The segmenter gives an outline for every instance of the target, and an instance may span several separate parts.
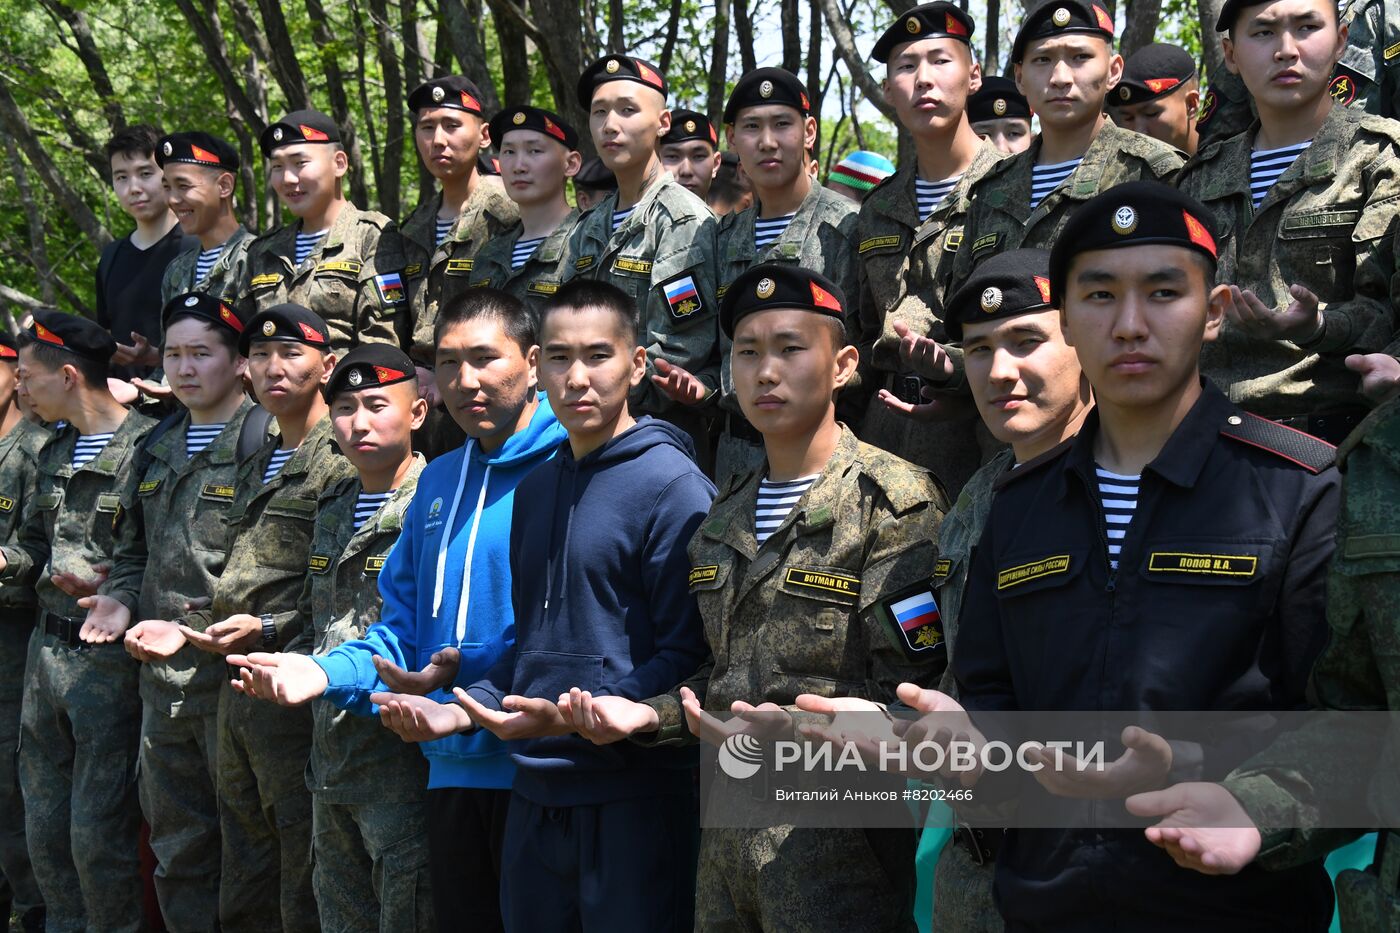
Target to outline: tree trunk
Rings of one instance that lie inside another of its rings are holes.
[[[1153,41],[1159,23],[1161,11],[1161,0],[1128,0],[1126,11],[1126,23],[1120,44],[1120,53],[1126,58],[1139,49]]]
[[[780,0],[781,22],[782,56],[781,67],[795,75],[800,73],[801,57],[800,23],[799,14],[799,0]]]
[[[714,46],[710,65],[706,103],[706,114],[713,125],[717,126],[721,125],[725,102],[730,24],[730,0],[715,0],[714,15],[712,24],[714,32]]]
[[[490,73],[485,52],[482,46],[479,28],[482,12],[479,0],[441,0],[441,14],[442,22],[440,26],[448,31],[454,56],[457,60],[462,74],[471,80],[481,92],[483,105],[490,113],[500,109],[501,99]],[[468,10],[467,3],[473,8]]]
[[[32,265],[37,276],[42,300],[47,305],[55,305],[55,291],[51,267],[47,254],[44,225],[41,208],[29,182],[28,170],[13,138],[7,133],[4,138],[4,146],[7,159],[25,215],[29,242],[28,264]]]
[[[281,7],[280,0],[256,0],[263,22],[262,34],[266,36],[270,49],[268,64],[283,94],[288,112],[308,108],[310,104],[310,95],[304,74],[301,69]]]
[[[374,160],[376,179],[376,192],[380,211],[392,218],[399,218],[401,207],[401,177],[403,157],[406,106],[403,73],[389,26],[387,0],[369,0],[369,7],[376,22],[374,32],[384,83],[384,114],[382,147],[373,148],[382,155]],[[363,113],[370,115],[373,111],[366,100]],[[364,83],[362,70],[360,81]]]
[[[594,153],[592,141],[587,131],[589,125],[587,109],[576,101],[576,84],[584,66],[583,55],[588,53],[580,39],[584,31],[580,5],[574,0],[530,0],[531,15],[513,4],[504,4],[503,11],[515,21],[523,33],[538,49],[554,101],[561,116],[581,132],[580,146],[586,157]],[[550,25],[547,33],[536,24],[541,22]]]
[[[266,125],[265,117],[240,84],[229,59],[222,28],[214,0],[173,0],[190,26],[209,66],[217,78],[227,100],[244,122],[260,134]]]
[[[666,29],[662,50],[657,64],[662,74],[669,73],[678,39],[680,18],[682,10],[682,0],[671,0]]]
[[[102,104],[103,113],[113,133],[125,126],[126,122],[120,101],[109,76],[93,35],[86,14],[58,0],[40,0],[51,13],[65,22],[73,34],[76,45],[74,51],[80,60]]]
[[[733,0],[733,11],[735,27],[741,58],[741,64],[744,74],[757,68],[752,30],[752,23],[749,4],[749,0]]]
[[[608,0],[608,21],[609,29],[607,45],[607,52],[623,55],[626,51],[626,46],[623,27],[625,16],[623,0]]]
[[[1201,26],[1203,68],[1205,80],[1209,79],[1225,70],[1223,51],[1219,36],[1215,31],[1215,25],[1224,4],[1224,0],[1200,0],[1198,7]]]
[[[531,98],[530,63],[525,36],[516,19],[495,13],[497,7],[505,3],[512,3],[519,7],[519,0],[495,0],[491,4],[502,63],[502,103],[507,106],[529,103]]]
[[[1001,5],[1000,0],[987,0],[987,4],[985,44],[985,52],[982,62],[984,74],[993,75],[1003,74],[1003,67],[1001,62],[999,45],[1001,36],[1000,26],[1001,12]]]
[[[824,91],[821,81],[822,69],[822,18],[818,0],[809,0],[809,24],[808,49],[806,65],[806,85],[813,113],[817,120],[817,135],[811,155],[815,159],[820,152],[821,140],[821,116]]]
[[[866,100],[892,122],[898,122],[893,110],[884,100],[879,82],[867,69],[862,51],[858,49],[847,18],[839,6],[837,0],[818,0],[837,53],[845,65],[854,83]]]
[[[343,145],[349,160],[350,200],[362,209],[369,209],[364,161],[345,89],[345,80],[338,61],[340,51],[325,10],[320,0],[304,0],[312,27],[312,36],[319,52],[326,80],[332,115],[340,129]]]

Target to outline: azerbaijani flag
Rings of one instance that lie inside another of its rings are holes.
[[[931,591],[922,591],[891,605],[890,610],[903,631],[908,633],[928,625],[933,625],[939,622],[941,615],[933,595]]]

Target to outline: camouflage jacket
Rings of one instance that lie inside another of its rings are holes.
[[[916,192],[917,171],[912,167],[900,170],[873,190],[861,206],[857,228],[859,263],[859,346],[863,362],[884,373],[900,372],[894,322],[906,323],[914,332],[947,342],[940,324],[955,257],[961,244],[973,186],[1005,157],[992,144],[984,142],[956,185],[927,218],[919,219]]]
[[[1392,118],[1400,117],[1400,3],[1395,0],[1352,0],[1343,15],[1343,22],[1349,25],[1348,42],[1334,75],[1330,91],[1337,102],[1380,116]]]
[[[355,472],[349,462],[333,446],[329,417],[318,422],[278,473],[264,485],[263,474],[281,439],[272,436],[255,455],[237,466],[235,499],[227,514],[232,538],[223,572],[214,586],[211,608],[191,614],[190,627],[200,628],[238,613],[271,616],[278,634],[276,646],[259,646],[259,650],[280,650],[304,630],[306,620],[297,612],[297,603],[306,577],[318,499],[326,489]]]
[[[1198,133],[1198,153],[1202,152],[1212,144],[1243,132],[1256,118],[1252,99],[1241,78],[1223,68],[1218,74],[1212,75],[1208,86],[1201,99],[1196,126]]]
[[[522,301],[538,313],[549,298],[558,290],[561,279],[560,265],[566,252],[569,239],[578,221],[579,213],[575,209],[537,247],[524,264],[517,269],[512,268],[514,246],[523,234],[523,226],[518,222],[505,232],[488,241],[476,254],[469,282],[471,287],[490,287],[504,291]]]
[[[200,291],[217,297],[232,304],[246,301],[249,289],[249,279],[247,263],[249,247],[255,239],[241,224],[225,243],[222,252],[205,278],[199,281],[195,279],[200,248],[196,247],[182,252],[167,266],[162,283],[162,307],[177,295],[192,291]]]
[[[477,252],[489,241],[506,233],[519,219],[518,207],[507,195],[499,179],[485,176],[468,199],[445,240],[440,245],[436,243],[436,223],[442,200],[440,191],[420,204],[404,222],[401,233],[407,242],[408,257],[405,275],[412,287],[414,308],[412,346],[415,357],[429,364],[433,359],[433,333],[440,305],[467,288]]]
[[[763,469],[733,478],[690,543],[690,590],[698,601],[712,658],[689,683],[706,709],[727,711],[734,700],[791,705],[799,693],[894,700],[896,686],[905,680],[933,686],[944,668],[940,629],[933,625],[904,633],[892,620],[889,605],[911,596],[930,596],[940,523],[948,504],[932,474],[860,441],[846,428],[823,472],[761,548],[754,534],[756,498]],[[659,742],[682,741],[687,734],[677,692],[646,701],[659,712]]]
[[[247,400],[211,444],[192,458],[186,458],[186,439],[190,423],[188,414],[158,437],[139,458],[144,462],[127,475],[110,576],[98,591],[118,599],[133,611],[133,621],[149,619],[183,620],[190,614],[189,603],[206,607],[224,567],[233,534],[226,520],[235,499],[237,441],[252,403]],[[169,717],[207,715],[217,708],[218,687],[226,675],[222,658],[188,646],[168,660],[142,664],[141,693],[144,702]]]
[[[1230,398],[1250,411],[1271,418],[1294,416],[1345,406],[1361,406],[1356,377],[1341,364],[1346,353],[1382,350],[1396,337],[1395,301],[1400,298],[1393,228],[1400,213],[1400,124],[1348,108],[1334,107],[1311,144],[1275,183],[1257,210],[1251,205],[1251,146],[1258,126],[1204,150],[1181,174],[1180,189],[1204,203],[1214,214],[1221,243],[1217,280],[1253,290],[1266,306],[1281,309],[1291,301],[1288,286],[1301,283],[1325,302],[1323,333],[1307,344],[1251,338],[1229,323],[1202,352],[1202,369]]]
[[[579,276],[610,282],[635,300],[639,313],[641,342],[648,351],[647,378],[633,391],[629,401],[634,414],[661,414],[675,406],[651,383],[652,362],[658,355],[690,372],[712,389],[719,385],[718,335],[716,285],[716,220],[704,203],[666,173],[645,192],[628,218],[613,233],[611,220],[619,197],[615,191],[583,215],[571,236],[562,271],[564,280]]]
[[[23,517],[35,498],[38,470],[38,454],[51,435],[49,430],[23,418],[0,439],[0,546],[17,546]],[[32,587],[10,583],[0,584],[0,607],[5,609],[34,607],[37,601]]]
[[[86,614],[72,597],[50,582],[53,574],[67,572],[88,580],[95,576],[94,566],[111,565],[121,496],[142,439],[156,423],[152,419],[131,410],[97,457],[75,470],[72,466],[72,453],[80,432],[71,424],[50,436],[38,454],[36,482],[32,502],[26,507],[17,543],[0,548],[7,562],[0,581],[10,585],[34,586],[40,608],[66,618],[82,618]]]
[[[396,492],[358,531],[354,529],[355,506],[362,487],[358,477],[345,478],[330,488],[320,499],[305,580],[298,603],[298,613],[312,624],[289,649],[323,654],[348,641],[359,638],[379,619],[381,604],[377,578],[398,538],[404,515],[412,501],[424,462],[419,454]],[[314,726],[306,786],[326,802],[346,804],[420,800],[427,783],[427,762],[417,747],[400,741],[374,717],[359,716],[323,701],[313,704]]]
[[[329,326],[333,348],[339,353],[360,343],[381,342],[406,347],[412,325],[404,241],[391,219],[380,213],[363,211],[346,201],[326,235],[299,266],[295,264],[296,237],[301,228],[299,221],[275,230],[256,239],[248,248],[248,270],[251,304],[257,312],[283,302],[301,303],[322,317]]]
[[[1170,181],[1184,161],[1184,155],[1175,148],[1143,134],[1121,129],[1106,121],[1073,172],[1033,210],[1030,206],[1033,171],[1042,144],[1038,135],[1028,150],[997,162],[972,188],[963,239],[954,261],[950,289],[964,281],[982,259],[1001,252],[1021,248],[1051,248],[1069,218],[1082,203],[1112,186],[1141,179]]]

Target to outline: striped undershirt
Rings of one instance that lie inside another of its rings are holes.
[[[196,271],[195,282],[201,282],[209,275],[224,249],[225,245],[221,244],[213,248],[206,250],[201,250],[196,261]]]
[[[226,423],[190,425],[187,431],[186,448],[187,460],[206,449],[225,427]]]
[[[264,473],[263,482],[267,485],[278,473],[295,452],[296,448],[283,450],[279,448],[274,450]]]
[[[445,220],[438,218],[435,223],[435,245],[440,244],[447,238],[455,222],[455,218],[450,218]]]
[[[375,493],[366,492],[362,490],[357,498],[354,514],[353,528],[357,531],[392,497],[394,491]]]
[[[764,250],[782,236],[795,216],[795,212],[769,219],[755,218],[754,229],[754,235],[755,249]]]
[[[539,246],[544,241],[545,237],[537,237],[528,239],[521,238],[515,242],[512,252],[512,270],[516,270],[522,267],[531,257]]]
[[[614,232],[631,216],[635,209],[635,204],[633,207],[622,210],[614,210],[612,216],[612,231]]]
[[[1104,516],[1110,568],[1117,571],[1123,541],[1137,505],[1141,475],[1119,475],[1095,466],[1099,494]]]
[[[1251,170],[1250,183],[1252,202],[1255,209],[1259,206],[1278,179],[1311,144],[1311,139],[1295,145],[1272,149],[1259,149],[1251,151]]]
[[[921,178],[916,178],[916,197],[918,214],[921,219],[926,219],[948,195],[958,183],[962,177],[961,173],[949,178],[938,181],[927,181]]]
[[[72,468],[77,469],[94,459],[114,436],[113,432],[85,435],[79,435],[74,446],[71,461]]]
[[[1059,163],[1045,165],[1035,164],[1032,170],[1032,191],[1030,205],[1032,210],[1036,209],[1046,196],[1059,187],[1082,162],[1082,157]]]
[[[306,260],[316,247],[319,242],[326,236],[327,230],[314,233],[300,233],[296,235],[295,250],[295,264],[299,265]]]
[[[755,534],[757,543],[760,547],[781,525],[796,504],[817,479],[819,473],[785,482],[774,482],[767,479],[761,480],[757,498],[755,516]]]

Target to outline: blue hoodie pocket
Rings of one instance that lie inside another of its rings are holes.
[[[556,700],[558,696],[574,687],[595,692],[601,684],[604,658],[602,656],[543,651],[525,651],[518,657],[514,680],[514,694]]]
[[[445,643],[425,652],[420,660],[420,668],[428,664],[433,653],[447,647],[458,648],[460,655],[459,672],[454,682],[461,685],[469,685],[482,678],[499,659],[504,651],[505,647],[500,640],[487,643],[463,643],[459,646],[454,642]]]

